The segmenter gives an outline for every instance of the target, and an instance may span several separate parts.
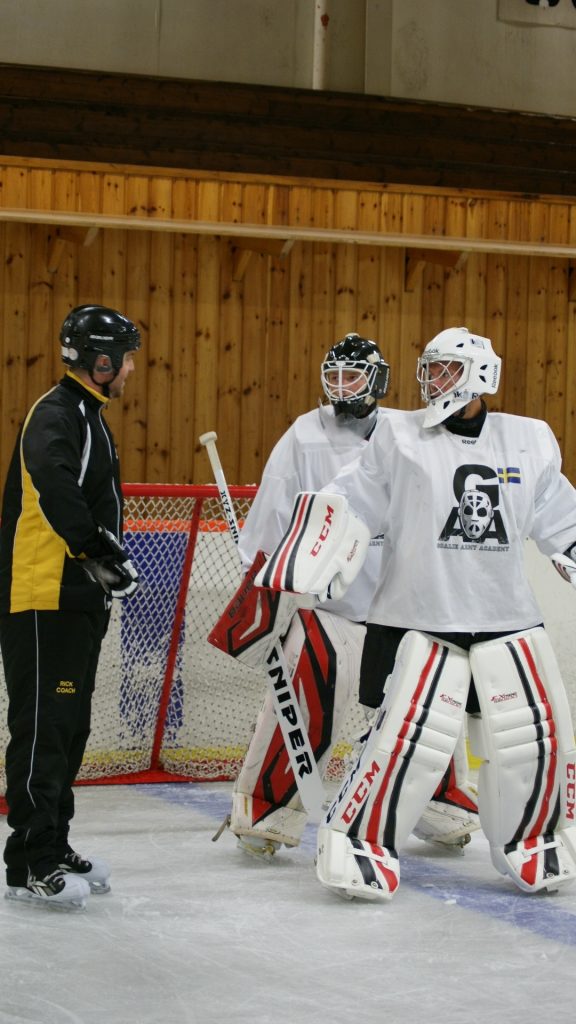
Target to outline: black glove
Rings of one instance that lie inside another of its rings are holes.
[[[107,553],[97,558],[88,558],[80,560],[80,564],[91,579],[99,584],[110,597],[122,599],[132,595],[139,588],[139,577],[136,569],[126,553],[113,534],[104,527],[99,525],[98,530],[103,547],[107,549]]]

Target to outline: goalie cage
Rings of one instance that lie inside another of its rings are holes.
[[[92,706],[92,730],[77,782],[108,783],[233,780],[240,769],[266,689],[264,674],[249,668],[210,645],[205,639],[242,579],[237,549],[231,538],[215,486],[125,484],[123,489],[125,498],[125,544],[138,568],[142,585],[133,597],[123,602],[114,601],[110,626],[102,648]],[[325,775],[328,782],[336,783],[343,776],[353,736],[361,729],[362,717],[352,709]],[[6,691],[3,679],[0,684],[0,793],[5,792],[4,755],[8,739]],[[255,486],[231,486],[230,491],[240,526],[257,491]]]

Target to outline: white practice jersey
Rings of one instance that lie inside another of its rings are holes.
[[[333,406],[321,406],[297,418],[276,445],[267,462],[257,494],[240,535],[239,547],[243,566],[247,570],[259,549],[269,554],[275,550],[288,528],[296,495],[302,491],[318,491],[347,463],[356,458],[369,444],[365,437],[367,430],[370,434],[375,421],[373,416],[363,419],[335,417]],[[341,600],[319,603],[317,607],[356,621],[365,621],[379,576],[382,547],[381,537],[372,539],[363,569]],[[377,408],[377,423],[388,415],[388,410]]]
[[[423,430],[424,410],[392,413],[383,417],[365,451],[323,488],[327,491],[343,493],[374,535],[383,536],[382,575],[368,617],[369,622],[433,632],[513,631],[533,627],[543,619],[527,579],[524,561],[524,541],[531,536],[545,555],[564,550],[576,540],[576,491],[561,473],[560,453],[555,437],[546,422],[502,413],[488,413],[479,438],[451,434],[443,425]]]

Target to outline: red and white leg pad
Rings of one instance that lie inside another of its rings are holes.
[[[482,716],[470,720],[470,738],[473,752],[484,760],[479,775],[479,810],[482,827],[489,841],[493,864],[500,873],[508,876],[524,891],[533,892],[543,889],[552,889],[576,879],[576,831],[574,817],[574,780],[576,776],[576,752],[569,705],[554,654],[545,630],[540,627],[498,640],[475,645],[471,648],[470,659]]]
[[[356,694],[365,627],[321,610],[317,611],[301,611],[295,615],[283,645],[287,665],[293,675],[294,685],[320,773],[329,761],[338,732],[352,695]],[[290,846],[298,845],[307,822],[271,697],[267,694],[242,768],[234,787],[230,827],[238,837],[251,836]]]
[[[397,887],[399,876],[398,855],[447,769],[461,728],[470,677],[468,655],[411,630],[405,635],[398,650],[394,670],[388,682],[385,700],[358,762],[345,781],[319,832],[317,871],[320,882],[332,888],[351,889],[348,869],[335,867],[335,860],[343,849],[347,857],[356,857],[354,841],[362,840],[363,857],[374,861],[375,878],[380,882],[380,865],[385,864],[396,876],[396,886],[372,886],[373,877],[363,884],[355,873],[354,895],[369,899],[388,899]],[[346,841],[333,848],[325,836],[328,830],[344,833]]]

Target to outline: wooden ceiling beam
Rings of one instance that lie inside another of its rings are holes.
[[[154,231],[227,237],[231,239],[251,239],[251,249],[258,249],[265,240],[280,240],[283,248],[287,243],[296,241],[396,247],[438,252],[456,251],[460,254],[477,252],[552,257],[572,260],[576,259],[576,246],[542,242],[526,242],[495,238],[470,238],[458,236],[431,235],[403,233],[279,225],[267,225],[217,221],[203,221],[175,218],[171,219],[130,215],[116,215],[40,210],[0,207],[0,221],[29,223],[42,225],[77,226],[92,228]]]

